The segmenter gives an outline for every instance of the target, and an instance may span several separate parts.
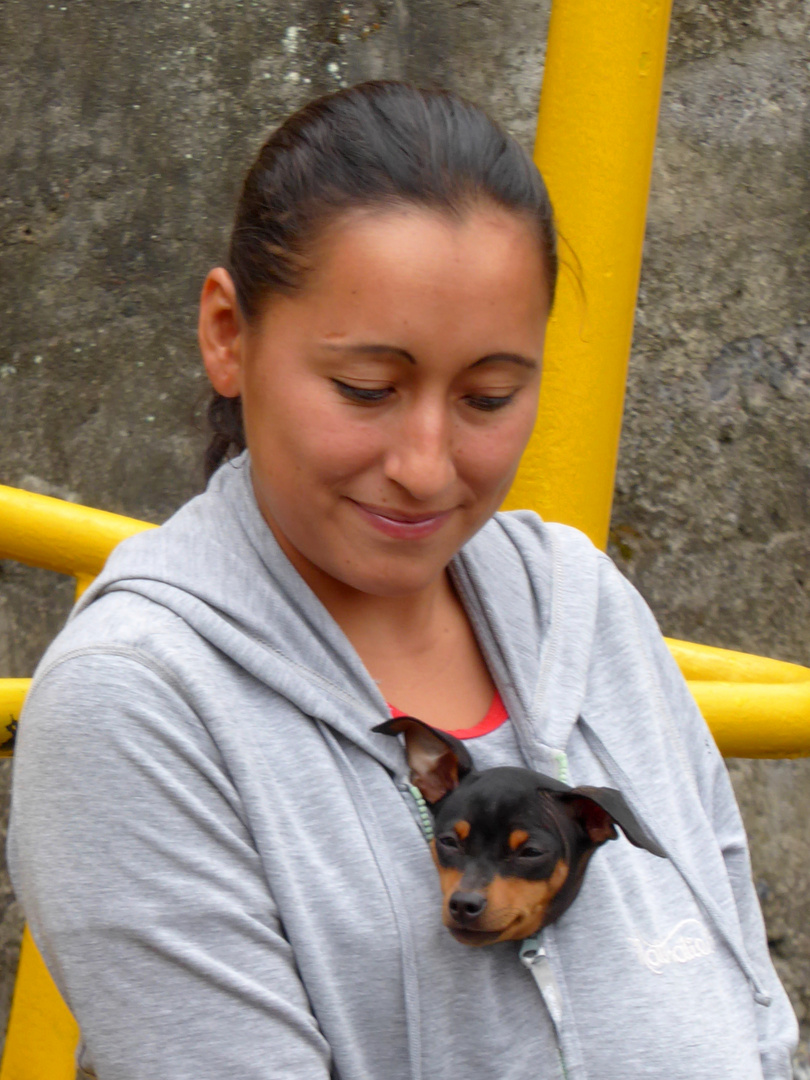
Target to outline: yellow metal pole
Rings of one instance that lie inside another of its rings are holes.
[[[19,966],[12,1004],[8,1031],[0,1071],[0,1080],[73,1080],[76,1075],[75,1053],[79,1038],[79,1029],[52,980],[26,926],[23,937]]]
[[[810,755],[810,668],[753,655],[669,639],[667,644],[683,673],[722,754],[727,757],[786,758]]]
[[[148,523],[0,485],[0,556],[75,577],[77,597],[102,568],[112,548],[124,538],[151,527]],[[78,1028],[54,983],[26,927],[23,938],[13,1000],[0,1071],[0,1080],[73,1080],[76,1071],[75,1052],[79,1035]],[[30,679],[0,679],[0,757],[11,756],[20,711]]]
[[[535,159],[547,183],[562,237],[561,255],[573,271],[564,269],[548,335],[538,421],[506,506],[534,508],[545,518],[578,526],[603,548],[607,539],[628,359],[631,340],[670,11],[669,0],[554,0],[550,21],[536,142]]]
[[[99,572],[113,547],[128,536],[154,526],[142,521],[5,486],[0,485],[0,558],[10,559],[73,576],[77,579],[77,593],[81,592]]]
[[[600,548],[607,540],[626,377],[641,261],[648,195],[666,50],[671,0],[553,0],[534,156],[549,188],[561,235],[562,270],[554,313],[549,327],[537,424],[505,507],[534,509],[548,520],[565,522],[584,530]],[[810,669],[761,658],[672,640],[669,644],[723,753],[728,756],[781,757],[810,755]]]

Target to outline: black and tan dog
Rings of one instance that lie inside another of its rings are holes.
[[[663,858],[664,853],[646,833],[616,789],[587,787],[573,788],[540,773],[523,768],[501,767],[477,772],[463,742],[412,717],[400,717],[377,726],[372,730],[389,735],[404,734],[412,782],[421,792],[435,816],[435,838],[431,844],[443,894],[443,921],[455,938],[464,944],[477,945],[524,939],[557,919],[573,902],[581,886],[590,856],[604,842],[617,838],[616,824],[633,844]]]

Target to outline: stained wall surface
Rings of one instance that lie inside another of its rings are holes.
[[[202,377],[195,344],[195,305],[205,270],[221,258],[238,182],[265,132],[314,94],[372,76],[448,85],[479,101],[530,146],[542,71],[548,0],[61,0],[3,0],[0,17],[0,481],[158,522],[200,487]],[[611,536],[611,554],[649,600],[667,634],[810,664],[810,274],[808,88],[810,81],[810,6],[803,0],[675,0]],[[810,1023],[810,762],[730,763],[751,837],[754,869],[778,966],[804,1023]],[[26,676],[67,613],[72,588],[66,579],[0,563],[0,673]],[[7,883],[0,884],[0,1015],[7,1003],[22,916]]]

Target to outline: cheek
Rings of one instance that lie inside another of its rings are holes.
[[[281,483],[295,479],[296,483],[306,479],[327,485],[352,475],[368,467],[379,455],[379,433],[368,424],[353,422],[343,414],[340,405],[330,401],[318,386],[309,391],[299,385],[294,392],[280,397],[257,393],[245,406],[248,441],[255,464],[267,478]],[[304,488],[299,490],[302,495],[307,494]]]
[[[496,492],[510,484],[533,429],[535,409],[524,411],[506,419],[503,423],[459,441],[456,453],[456,461],[459,472],[466,476],[478,489]]]
[[[569,868],[563,860],[559,860],[550,878],[546,880],[532,881],[522,879],[495,877],[487,892],[489,914],[496,928],[503,922],[509,927],[499,940],[519,940],[536,932],[542,925],[549,906],[567,879]]]

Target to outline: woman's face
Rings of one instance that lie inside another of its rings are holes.
[[[229,393],[241,393],[254,490],[261,511],[285,552],[317,594],[336,584],[377,596],[405,596],[427,589],[439,579],[452,556],[493,514],[508,491],[535,421],[549,290],[538,242],[530,225],[514,213],[484,205],[458,218],[422,209],[354,213],[329,229],[316,250],[313,269],[293,296],[272,296],[253,326],[238,323]]]

